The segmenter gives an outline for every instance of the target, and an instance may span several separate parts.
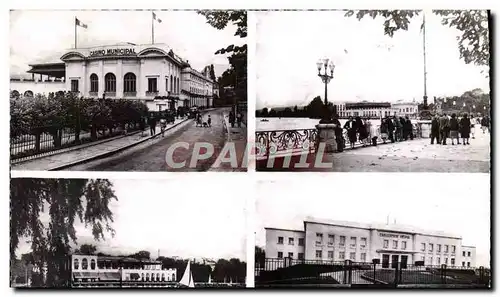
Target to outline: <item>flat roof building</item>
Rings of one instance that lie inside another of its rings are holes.
[[[349,260],[357,262],[370,262],[374,259],[379,259],[382,267],[387,268],[394,262],[413,264],[417,261],[424,261],[424,265],[442,265],[472,267],[476,265],[476,256],[475,247],[462,245],[462,237],[437,231],[422,230],[414,227],[391,224],[367,224],[318,219],[309,217],[304,222],[304,230],[291,230],[275,228],[266,228],[266,240],[265,253],[267,258],[290,258],[304,260],[314,260],[337,261]]]

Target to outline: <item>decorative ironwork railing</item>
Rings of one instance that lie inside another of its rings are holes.
[[[256,134],[257,155],[269,157],[270,155],[295,153],[300,152],[315,152],[318,134],[316,129],[299,129],[297,130],[287,130],[265,131],[257,131]]]
[[[316,152],[318,145],[318,133],[317,129],[298,129],[294,130],[256,131],[256,137],[257,157],[268,157],[274,155],[281,155],[307,152],[312,153]],[[422,132],[421,125],[417,123],[418,124],[412,124],[412,133],[414,138],[418,138],[422,137]],[[350,147],[350,142],[347,130],[343,128],[342,132],[344,147]],[[378,142],[382,142],[380,130],[380,125],[376,125],[376,131],[378,138]],[[359,146],[364,143],[359,138],[359,134],[357,132],[355,146]],[[370,145],[371,140],[367,140],[365,144]],[[394,137],[396,137],[396,131],[394,131]],[[387,139],[387,143],[391,140]]]

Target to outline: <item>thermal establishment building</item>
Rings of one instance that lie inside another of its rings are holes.
[[[31,96],[41,93],[57,92],[62,90],[75,92],[84,97],[119,99],[136,99],[145,102],[150,110],[156,110],[175,109],[180,106],[191,107],[212,107],[213,94],[218,92],[214,89],[215,82],[209,78],[209,67],[205,67],[201,72],[191,68],[189,62],[176,55],[171,48],[163,44],[137,45],[129,43],[110,46],[103,46],[88,48],[80,48],[68,50],[59,60],[51,63],[33,64],[28,72],[32,74],[32,79],[21,79],[11,78],[10,92],[18,95]]]
[[[397,262],[411,264],[417,261],[424,261],[424,265],[438,265],[445,264],[453,266],[475,267],[476,249],[472,246],[463,246],[461,237],[436,231],[420,230],[409,226],[378,224],[366,224],[325,220],[320,220],[312,218],[308,218],[303,222],[304,230],[290,230],[274,228],[266,228],[266,241],[265,252],[267,258],[287,258],[311,260],[321,260],[336,261],[351,260],[357,262],[372,262],[372,259],[379,259],[383,267],[390,267],[391,263]]]

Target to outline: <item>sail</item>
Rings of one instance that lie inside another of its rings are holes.
[[[211,273],[209,276],[208,283],[211,284],[212,282]]]
[[[191,270],[190,267],[190,262],[188,259],[188,263],[184,272],[183,276],[180,281],[179,284],[187,287],[194,288],[194,283]]]

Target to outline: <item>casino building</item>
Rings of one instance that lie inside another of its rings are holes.
[[[326,220],[320,220],[313,218],[308,218],[303,222],[304,230],[291,230],[275,228],[266,228],[266,240],[265,253],[267,258],[291,258],[295,259],[336,261],[351,260],[357,262],[370,262],[374,259],[379,259],[383,268],[389,268],[394,262],[413,264],[417,261],[424,261],[424,265],[438,265],[445,264],[452,266],[475,267],[476,252],[475,247],[462,245],[462,239],[458,236],[435,231],[421,230],[410,226],[377,224],[366,224]]]
[[[61,85],[65,90],[75,92],[84,97],[93,97],[117,99],[123,98],[141,100],[145,102],[150,110],[156,110],[175,109],[180,106],[191,107],[211,107],[212,103],[214,82],[209,78],[207,71],[200,72],[192,68],[188,61],[175,54],[173,50],[164,44],[137,45],[130,43],[116,45],[73,49],[69,50],[60,58],[61,62],[54,63],[32,64],[28,72],[32,74],[32,84],[27,84],[27,80],[11,81],[11,92],[27,96],[35,94],[40,90],[52,90],[52,87],[42,87],[45,83],[52,86]],[[36,90],[26,90],[18,88],[36,86]]]

